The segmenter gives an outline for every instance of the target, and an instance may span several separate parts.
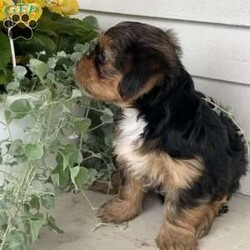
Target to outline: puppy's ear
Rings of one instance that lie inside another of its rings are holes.
[[[125,69],[123,75],[123,77],[118,86],[118,90],[120,94],[123,99],[128,99],[132,97],[138,93],[151,78],[157,74],[161,73],[166,65],[163,58],[160,54],[152,50],[150,51],[146,50],[139,50],[135,52],[129,56],[129,60],[126,61]]]
[[[129,98],[135,95],[143,86],[149,79],[151,74],[150,73],[145,66],[146,65],[139,65],[135,66],[128,72],[124,75],[118,86],[118,90],[122,98],[125,99]]]

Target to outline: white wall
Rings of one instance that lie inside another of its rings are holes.
[[[197,88],[210,95],[227,106],[233,107],[235,116],[250,139],[250,27],[250,0],[214,0],[210,1],[204,0],[170,0],[128,0],[124,1],[114,0],[80,0],[81,11],[80,16],[93,15],[97,17],[101,28],[106,29],[121,21],[128,20],[132,20],[144,22],[166,29],[173,29],[177,34],[183,49],[183,62],[189,72],[193,75]],[[241,192],[250,195],[250,173],[242,182]]]

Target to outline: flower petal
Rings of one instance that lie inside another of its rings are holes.
[[[61,14],[61,15],[65,15],[65,16],[77,14],[79,10],[79,4],[77,0],[50,0],[46,5],[50,10],[50,11]]]

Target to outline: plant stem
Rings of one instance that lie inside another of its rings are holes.
[[[210,98],[207,97],[202,99],[206,100],[205,101],[211,104],[218,109],[223,113],[227,115],[228,117],[234,124],[239,130],[241,134],[242,134],[246,145],[247,151],[247,156],[249,156],[250,151],[249,146],[248,139],[244,131],[239,124],[233,117],[232,113],[231,113],[225,109],[221,107],[210,99]]]
[[[86,194],[81,188],[80,191],[83,196],[86,200],[92,210],[98,210],[98,208],[94,207]]]
[[[0,125],[1,124],[6,127],[8,132],[10,141],[12,141],[12,136],[9,126],[7,122],[4,122],[0,121]]]
[[[89,106],[89,109],[95,111],[102,113],[105,112],[101,109],[97,109]]]
[[[1,120],[0,123],[1,124],[6,127],[8,126],[3,122]]]
[[[6,238],[9,232],[11,224],[11,221],[12,217],[10,217],[9,216],[8,221],[7,227],[4,233],[0,247],[0,250],[3,250],[4,249],[5,241],[6,243]]]
[[[21,187],[19,188],[18,189],[15,195],[14,205],[10,208],[10,212],[8,220],[7,227],[5,230],[2,241],[0,246],[0,250],[3,250],[6,242],[6,238],[8,234],[11,227],[11,223],[12,219],[16,216],[19,211],[21,206],[22,206],[24,200],[26,199],[27,195],[27,191],[30,186],[30,185],[33,180],[35,175],[34,171],[35,171],[37,167],[36,163],[35,165],[34,163],[32,168],[31,162],[28,162],[27,166],[25,166],[25,169],[29,169],[25,172],[24,171],[23,177],[21,183]],[[20,199],[21,196],[21,201],[18,205],[18,201],[16,200]],[[13,191],[14,193],[15,191],[15,187]],[[24,196],[21,195],[24,193]],[[32,174],[32,178],[31,176]]]
[[[101,122],[103,123],[101,123],[95,127],[88,130],[88,132],[91,132],[100,127],[104,125],[106,123]]]
[[[18,65],[16,63],[16,59],[15,50],[14,43],[13,39],[9,37],[11,51],[12,59],[13,68],[14,68]],[[11,32],[10,28],[9,30],[8,28],[8,33]]]

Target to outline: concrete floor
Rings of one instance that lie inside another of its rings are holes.
[[[58,234],[45,230],[41,234],[40,238],[29,250],[108,250],[112,249],[117,250],[136,250],[140,249],[151,250],[156,250],[154,239],[156,237],[161,224],[162,210],[162,206],[159,200],[155,197],[149,197],[146,202],[143,212],[140,216],[127,224],[118,226],[110,225],[102,226],[93,230],[97,225],[94,211],[81,193],[77,194],[68,193],[58,196],[56,203],[56,208],[52,211],[52,215],[56,218],[57,225],[66,232],[63,234]],[[217,218],[209,235],[199,241],[199,250],[250,250],[250,199],[235,194],[229,204],[229,213]],[[98,193],[86,192],[87,195],[93,206],[98,207],[108,198],[106,196]]]

